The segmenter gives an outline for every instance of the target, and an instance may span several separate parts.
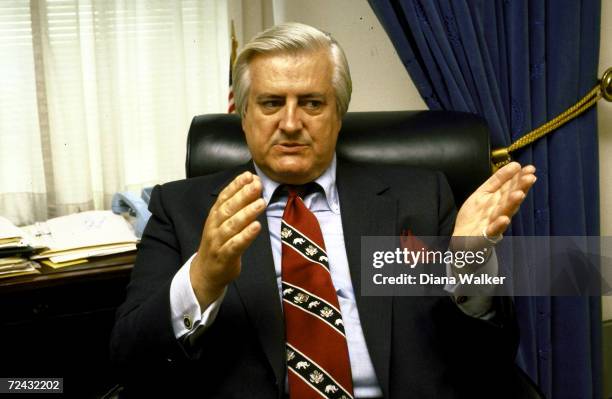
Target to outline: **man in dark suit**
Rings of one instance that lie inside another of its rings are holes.
[[[233,170],[156,187],[149,204],[152,215],[143,236],[125,303],[119,309],[110,349],[128,393],[168,391],[173,397],[188,394],[219,398],[343,397],[432,398],[511,396],[512,374],[517,332],[509,302],[497,298],[448,296],[434,297],[361,297],[360,238],[367,235],[397,235],[407,227],[417,236],[479,236],[478,248],[491,248],[504,231],[535,179],[533,167],[510,164],[500,170],[479,188],[456,214],[448,184],[442,174],[409,169],[379,168],[347,164],[336,160],[335,147],[342,117],[348,108],[351,86],[346,57],[332,37],[304,24],[282,24],[261,33],[242,50],[234,69],[236,102],[253,162]],[[321,272],[331,290],[331,297],[311,293],[321,287],[300,288],[288,277],[294,265],[290,253],[308,261],[304,270]],[[321,263],[287,241],[288,235],[304,233],[302,240],[326,254]],[[310,223],[306,228],[288,221],[290,212],[303,212]],[[320,352],[312,354],[298,345],[310,346],[309,335]],[[321,303],[327,304],[326,313],[313,312]],[[300,329],[295,327],[295,317],[305,317]],[[335,324],[324,320],[336,309]],[[324,242],[310,237],[311,226]],[[308,296],[288,297],[296,289]],[[496,267],[494,257],[483,267]]]

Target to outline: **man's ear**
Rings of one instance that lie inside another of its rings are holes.
[[[244,110],[244,112],[240,115],[242,127],[244,131],[244,127],[247,113],[248,113],[248,101],[245,105]]]
[[[244,132],[245,130],[245,122],[247,111],[248,104],[246,108],[245,106],[245,109],[242,115],[240,115],[241,121],[241,125]]]

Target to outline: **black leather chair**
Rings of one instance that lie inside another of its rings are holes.
[[[360,112],[348,113],[344,118],[337,145],[337,156],[350,161],[415,166],[445,172],[457,201],[460,205],[491,173],[489,131],[483,120],[477,116],[465,113],[445,111],[394,111],[390,112]],[[238,115],[209,114],[193,117],[188,136],[186,166],[186,174],[188,178],[212,173],[245,163],[250,157]]]
[[[348,113],[344,118],[336,149],[338,158],[359,162],[414,166],[445,172],[457,203],[461,204],[491,173],[489,130],[483,119],[472,114],[447,111],[394,111],[390,112],[360,112]],[[212,173],[245,163],[250,159],[239,117],[235,115],[221,114],[209,114],[194,117],[189,130],[186,161],[186,174],[188,178]],[[543,399],[543,395],[527,375],[516,367],[516,398]]]

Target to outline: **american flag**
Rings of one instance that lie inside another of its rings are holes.
[[[238,45],[235,35],[234,23],[232,19],[231,26],[231,52],[229,68],[229,82],[228,105],[228,113],[235,113],[235,106],[233,88],[233,82],[232,71],[233,67],[236,57],[236,53]]]

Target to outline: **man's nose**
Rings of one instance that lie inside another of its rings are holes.
[[[285,105],[279,126],[280,129],[287,133],[299,132],[303,127],[302,121],[300,116],[300,112],[299,108],[296,103],[291,102],[287,102]]]

